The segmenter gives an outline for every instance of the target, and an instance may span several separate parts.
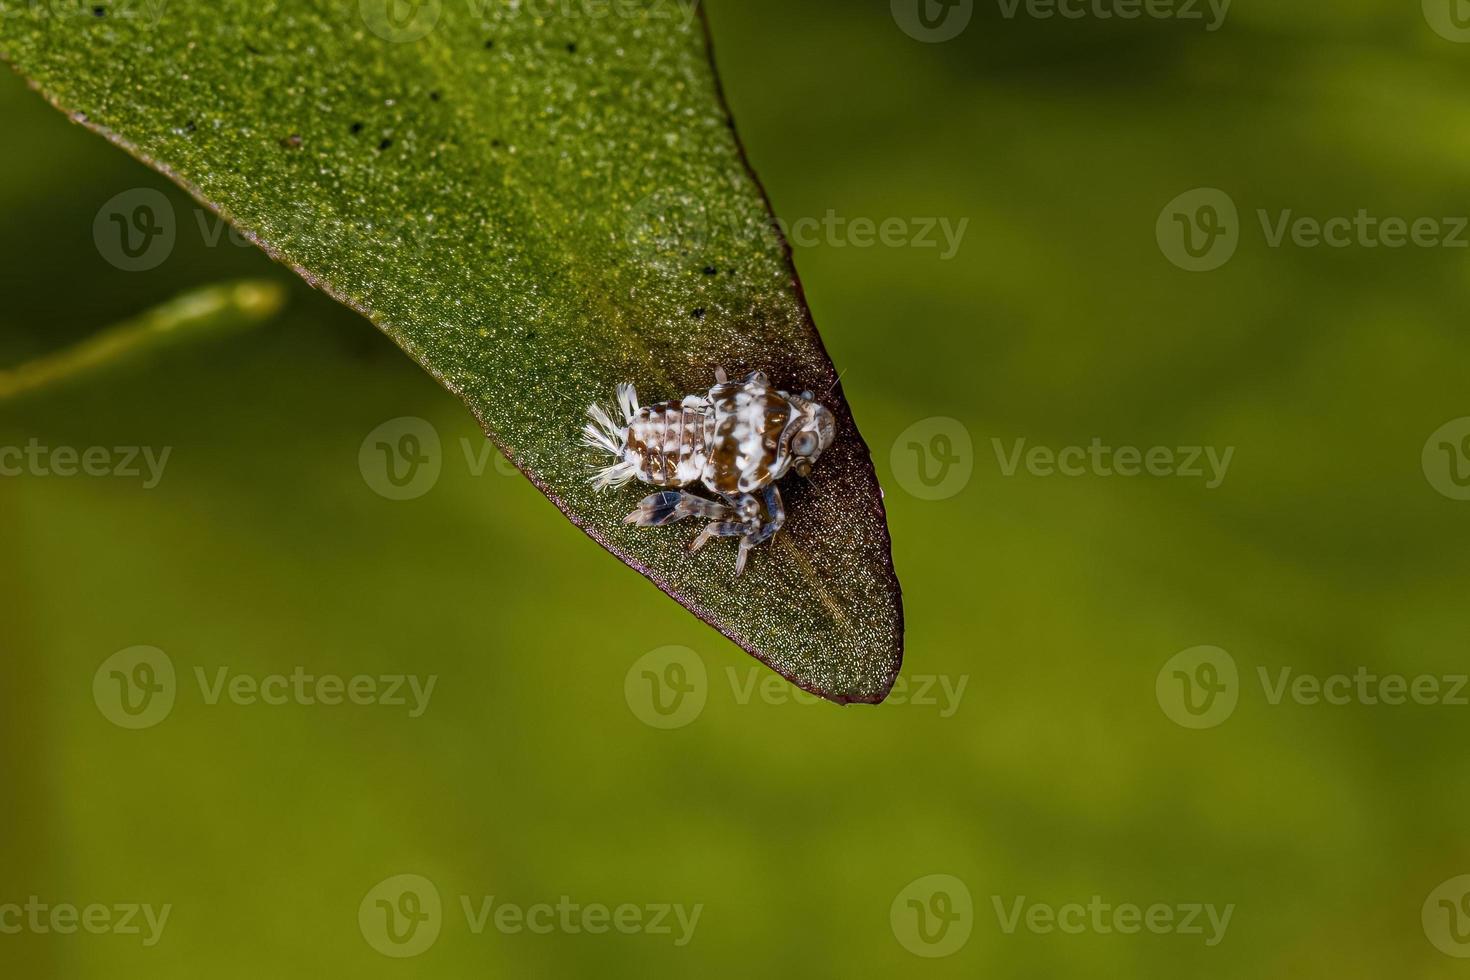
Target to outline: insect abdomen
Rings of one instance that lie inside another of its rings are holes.
[[[697,397],[689,397],[679,401],[665,402],[640,408],[627,427],[626,459],[637,467],[637,478],[648,484],[665,487],[687,486],[697,481],[704,470],[714,435],[714,416],[707,402]]]

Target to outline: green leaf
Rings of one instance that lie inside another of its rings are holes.
[[[313,0],[41,4],[0,0],[3,54],[55,105],[162,171],[311,283],[368,317],[466,405],[501,449],[578,527],[702,618],[794,683],[834,701],[882,701],[902,661],[902,614],[880,488],[764,196],[744,158],[714,74],[704,22],[687,3],[662,0],[520,5],[500,0]],[[694,556],[684,550],[697,527],[640,529],[622,522],[646,488],[597,493],[586,482],[593,457],[577,440],[589,403],[610,401],[615,383],[634,381],[645,403],[708,390],[716,368],[767,371],[778,388],[821,392],[838,417],[838,439],[806,481],[785,480],[788,528],[736,579],[732,543],[716,542]],[[556,582],[571,609],[594,582]],[[635,609],[616,628],[637,630]]]

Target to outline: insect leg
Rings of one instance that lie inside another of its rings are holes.
[[[772,484],[767,487],[764,495],[766,516],[763,521],[758,517],[752,522],[753,526],[748,540],[752,546],[761,544],[771,539],[782,527],[786,518],[785,508],[777,487]]]
[[[733,516],[728,505],[689,493],[678,491],[663,491],[650,495],[642,500],[636,509],[625,518],[626,523],[647,527],[662,526],[680,521],[689,517],[698,517],[714,521]]]
[[[724,509],[724,517],[731,519],[717,521],[708,525],[690,545],[690,552],[698,552],[712,537],[738,537],[742,539],[735,569],[737,578],[743,573],[749,550],[765,538],[755,539],[766,523],[761,516],[761,505],[759,499],[749,494],[721,494],[725,502],[713,505]],[[766,536],[775,533],[773,528]],[[780,509],[779,498],[776,507]]]
[[[737,577],[742,575],[746,564],[749,552],[754,548],[770,540],[782,527],[786,518],[785,509],[777,487],[773,484],[768,486],[764,494],[765,508],[765,517],[760,516],[758,505],[754,510],[746,508],[746,533],[741,539],[735,571]],[[755,498],[750,497],[746,499],[753,503]]]
[[[694,540],[688,548],[691,553],[699,551],[712,537],[736,537],[745,535],[749,530],[744,522],[730,521],[710,523]]]
[[[754,540],[752,536],[747,535],[740,541],[739,551],[735,568],[735,576],[738,578],[742,576],[746,563],[749,551],[754,547]]]

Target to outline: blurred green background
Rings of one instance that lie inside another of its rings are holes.
[[[711,2],[718,63],[744,140],[784,222],[824,218],[968,222],[957,252],[823,235],[796,250],[810,300],[884,480],[909,625],[904,687],[886,706],[839,708],[800,696],[590,542],[520,477],[506,474],[461,406],[363,320],[234,242],[160,177],[49,109],[14,76],[0,79],[8,151],[0,156],[0,366],[22,363],[207,282],[265,276],[290,290],[286,311],[263,327],[182,344],[0,409],[0,446],[171,448],[164,478],[0,476],[1,760],[0,927],[5,903],[170,905],[163,937],[0,932],[0,973],[22,978],[607,976],[1444,977],[1464,975],[1456,877],[1470,872],[1463,761],[1470,706],[1275,701],[1259,674],[1452,676],[1469,671],[1470,505],[1435,460],[1440,426],[1469,415],[1466,249],[1272,246],[1257,214],[1445,219],[1470,213],[1470,52],[1431,3],[1235,3],[1216,32],[1203,21],[1038,18],[981,2],[958,37],[929,44],[904,31],[902,4]],[[262,676],[434,675],[427,706],[209,703],[195,673]],[[1020,438],[1029,446],[1233,447],[1225,479],[1046,475],[1002,465]],[[693,935],[637,933],[475,931],[463,907],[494,903],[701,907]],[[1018,898],[1024,905],[1232,906],[1224,938],[1198,935],[1004,928]],[[135,187],[163,190],[176,213],[177,243],[157,269],[127,273],[98,251],[93,223],[108,200]],[[380,496],[358,453],[371,431],[397,417],[425,418],[442,439],[441,475],[430,491],[406,502]],[[1209,273],[1177,268],[1166,204],[1194,188],[1216,188],[1238,207],[1236,252]],[[140,731],[114,724],[105,660],[139,644],[163,650],[176,673],[172,712]],[[379,955],[371,923],[376,900],[403,874],[426,878],[443,903],[433,944],[408,959]],[[1181,725],[1171,657],[1213,645],[1227,711]],[[651,724],[643,657],[686,646],[694,699],[670,729]],[[938,434],[963,458],[930,490]]]

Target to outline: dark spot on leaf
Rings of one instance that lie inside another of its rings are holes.
[[[706,313],[705,308],[696,308],[691,311],[691,316],[696,319],[703,319]]]
[[[430,100],[437,102],[441,100],[441,94],[437,91],[430,91],[429,96]]]
[[[566,45],[567,51],[571,53],[576,53],[577,49],[577,45],[574,41]]]
[[[524,339],[528,341],[536,339],[538,336],[538,332],[534,330],[529,330],[524,334]]]
[[[354,122],[350,127],[350,132],[353,134],[359,134],[363,129],[365,125],[361,122]]]
[[[713,276],[718,274],[718,269],[712,266],[706,266],[703,271],[705,275],[709,276]]]
[[[185,124],[184,128],[186,132],[194,133],[197,129],[196,121],[192,120],[188,120]]]
[[[380,151],[388,149],[392,144],[392,140],[388,138],[384,138],[380,143],[378,147]]]
[[[487,39],[484,43],[484,48],[488,50],[493,48],[496,42],[492,39]]]
[[[502,141],[497,138],[496,139],[492,139],[491,143],[492,147],[498,148],[498,147],[502,146]]]
[[[100,18],[105,16],[106,12],[106,8],[102,5],[92,6],[92,12],[94,16]]]

